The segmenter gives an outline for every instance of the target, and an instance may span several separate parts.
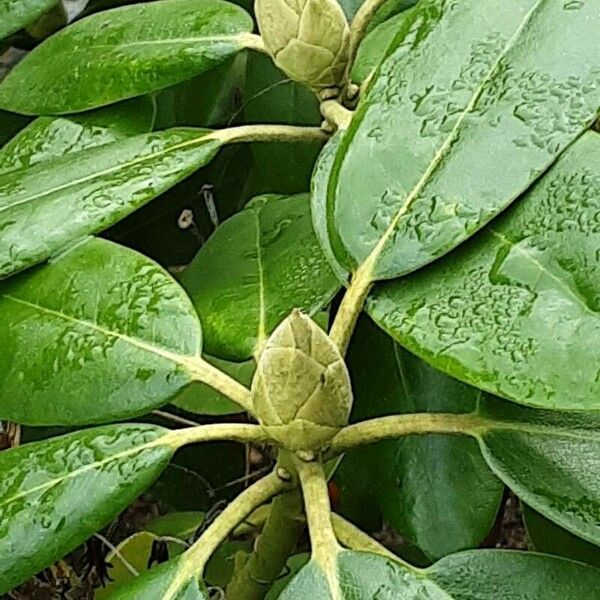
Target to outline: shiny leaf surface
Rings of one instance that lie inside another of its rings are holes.
[[[59,0],[0,0],[0,39],[6,37],[31,23],[59,2]]]
[[[199,321],[191,303],[181,288],[161,267],[135,252],[100,239],[90,239],[62,256],[51,264],[11,279],[0,286],[0,326],[2,351],[0,355],[0,417],[25,424],[79,424],[101,422],[135,416],[167,403],[170,398],[191,381],[195,357],[200,356],[201,334]]]
[[[293,197],[269,196],[256,198],[242,211],[221,225],[200,251],[189,267],[181,276],[181,281],[193,300],[203,324],[205,349],[209,354],[232,360],[244,360],[256,353],[276,326],[296,307],[313,316],[329,302],[339,286],[322,253],[312,227],[308,195],[298,195]]]
[[[476,441],[465,436],[422,435],[405,437],[359,448],[346,454],[340,469],[347,473],[341,497],[354,494],[353,486],[367,487],[384,517],[385,521],[433,560],[460,550],[476,547],[487,535],[495,519],[504,486],[490,471],[481,455]],[[378,416],[406,413],[468,413],[475,410],[480,391],[448,377],[402,349],[365,318],[359,325],[349,350],[348,361],[354,385],[355,402],[351,421],[359,421]]]
[[[148,97],[141,97],[103,109],[71,117],[41,117],[32,122],[0,150],[0,175],[17,169],[30,167],[38,163],[135,135],[150,132],[153,126],[154,108],[152,100]]]
[[[491,469],[525,502],[563,527],[583,538],[600,545],[600,413],[560,412],[528,408],[490,397],[483,397],[478,410],[479,415],[486,421],[479,435],[481,450]]]
[[[594,2],[558,2],[554,0],[425,0],[412,11],[395,40],[396,50],[383,62],[340,147],[329,186],[328,207],[329,230],[337,258],[350,270],[370,259],[364,273],[374,280],[394,278],[419,268],[455,247],[482,227],[531,185],[572,141],[595,121],[600,103],[600,61],[597,51],[600,14]]]
[[[344,550],[338,554],[336,571],[330,574],[329,586],[324,571],[313,561],[309,562],[292,581],[279,597],[283,600],[334,600],[413,600],[420,598],[431,600],[498,600],[502,598],[513,600],[564,600],[568,598],[594,597],[600,583],[600,570],[578,563],[554,557],[518,552],[487,550],[464,552],[447,557],[425,570],[418,570],[381,555]],[[330,590],[333,586],[338,588],[333,594]]]
[[[31,167],[0,174],[0,279],[51,257],[72,241],[103,230],[143,205],[212,159],[221,145],[217,135],[201,129],[174,129],[166,131],[141,135],[45,161]]]
[[[166,465],[173,451],[165,429],[147,425],[115,425],[79,432],[41,442],[29,444],[0,453],[0,470],[3,475],[0,484],[0,593],[5,593],[64,555],[107,524],[149,486]]]
[[[523,404],[560,409],[600,409],[600,382],[597,365],[600,357],[600,257],[597,252],[600,242],[600,173],[597,167],[600,156],[600,135],[589,132],[573,145],[527,196],[466,244],[426,269],[395,282],[378,286],[368,304],[370,315],[400,343],[438,369],[478,387]]]
[[[100,13],[79,21],[49,38],[15,67],[0,86],[0,107],[19,113],[47,115],[81,111],[113,103],[120,100],[149,93],[178,83],[213,68],[243,48],[252,27],[251,17],[239,6],[218,0],[162,0],[158,2],[122,7]]]

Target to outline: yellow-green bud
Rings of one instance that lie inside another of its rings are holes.
[[[279,68],[291,78],[307,85],[317,92],[324,89],[341,87],[348,59],[349,29],[346,17],[337,0],[256,0],[255,9],[260,31],[266,48]]]
[[[254,407],[260,423],[276,441],[289,450],[320,450],[347,423],[352,403],[352,393],[349,375],[344,360],[335,344],[308,316],[295,310],[273,333],[264,346],[252,385]]]

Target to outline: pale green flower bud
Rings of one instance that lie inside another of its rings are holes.
[[[344,12],[336,0],[256,0],[255,9],[260,31],[266,48],[279,68],[291,78],[307,85],[317,92],[324,89],[341,87],[348,58],[349,27]]]
[[[254,407],[259,421],[275,440],[290,450],[319,450],[347,423],[352,403],[352,393],[349,375],[343,358],[327,334],[307,316],[295,310],[273,333],[264,346],[252,385]]]

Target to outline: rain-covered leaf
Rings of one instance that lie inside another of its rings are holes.
[[[367,308],[373,319],[404,346],[437,368],[470,384],[520,403],[556,409],[600,409],[600,379],[597,374],[600,357],[600,198],[600,135],[590,132],[575,143],[525,197],[471,240],[429,267],[400,280],[377,286]]]
[[[41,117],[35,120],[12,139],[0,151],[0,176],[10,171],[31,166],[47,160],[135,135],[151,132],[154,118],[154,106],[152,100],[147,96],[126,101],[107,108],[71,117]]]
[[[570,533],[554,523],[527,505],[523,505],[523,515],[529,540],[533,549],[539,552],[560,556],[589,564],[600,569],[600,548]]]
[[[66,554],[108,523],[150,485],[166,465],[174,449],[167,430],[149,425],[114,425],[75,433],[45,441],[29,444],[0,453],[0,583],[0,594],[5,593]]]
[[[31,23],[59,2],[59,0],[0,0],[0,39],[6,37]]]
[[[102,422],[139,415],[166,403],[192,379],[201,344],[200,324],[191,303],[181,288],[161,267],[133,251],[104,240],[91,239],[69,250],[54,262],[8,280],[0,286],[0,418],[28,424],[78,424]]]
[[[341,495],[351,503],[356,485],[360,494],[367,489],[388,523],[432,560],[460,550],[476,547],[487,535],[495,519],[504,486],[490,471],[481,455],[476,441],[464,436],[425,435],[405,437],[355,449],[347,454],[339,468],[343,483]],[[354,386],[353,422],[390,414],[413,413],[468,413],[475,410],[480,391],[440,373],[399,347],[391,338],[365,319],[360,322],[349,350],[348,362]],[[365,510],[373,513],[372,502]]]
[[[120,100],[149,93],[175,84],[211,69],[246,46],[253,25],[250,16],[238,6],[221,0],[162,0],[158,2],[122,7],[100,13],[77,22],[46,40],[13,69],[0,86],[0,108],[27,114],[58,114],[81,111],[113,103]]]
[[[416,569],[381,555],[344,550],[340,552],[327,578],[323,569],[313,560],[306,565],[279,596],[280,600],[371,600],[375,598],[399,600],[413,600],[420,598],[431,600],[561,600],[594,597],[600,585],[600,570],[561,558],[518,552],[491,550],[468,551],[446,557],[425,570]]]
[[[491,469],[525,502],[547,517],[577,535],[600,546],[600,413],[564,412],[535,409],[525,407],[488,396],[482,396],[477,413],[483,420],[482,426],[476,434],[479,439],[482,452]]]
[[[357,112],[337,154],[327,197],[329,229],[336,256],[350,271],[365,263],[361,276],[367,281],[394,278],[422,267],[458,245],[492,219],[535,181],[570,143],[595,121],[600,103],[600,57],[597,51],[600,14],[594,2],[561,2],[553,0],[461,0],[423,0],[411,13],[394,42],[396,48],[381,66]]]
[[[181,281],[193,300],[202,321],[205,341],[205,349],[209,354],[232,360],[245,360],[257,352],[273,329],[296,307],[312,316],[326,305],[338,289],[339,285],[320,249],[312,227],[308,194],[290,197],[268,196],[256,198],[242,211],[221,225],[200,251],[189,267],[181,276]]]
[[[103,230],[157,196],[212,159],[222,144],[218,133],[200,129],[174,129],[161,132],[138,135],[42,162],[31,167],[0,174],[0,279],[53,256],[72,241]]]
[[[242,408],[220,392],[203,383],[194,382],[180,392],[173,401],[174,405],[188,412],[205,415],[225,415],[243,412]],[[255,360],[250,360],[242,362],[232,362],[204,355],[204,359],[224,372],[240,383],[249,388],[256,368]]]

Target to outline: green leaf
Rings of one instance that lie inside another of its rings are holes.
[[[69,251],[51,264],[11,279],[0,286],[0,324],[2,351],[0,357],[0,418],[27,424],[85,424],[126,418],[142,414],[165,403],[192,380],[196,359],[200,356],[201,334],[199,321],[191,303],[180,287],[161,267],[133,251],[100,239],[91,239]]]
[[[375,70],[386,56],[389,48],[398,33],[401,29],[404,21],[408,18],[410,12],[405,12],[394,16],[379,25],[366,36],[359,47],[355,62],[353,64],[351,74],[352,81],[358,84],[363,84]]]
[[[166,131],[141,135],[45,161],[30,168],[16,170],[0,175],[0,279],[53,256],[72,241],[103,230],[160,194],[212,159],[224,142],[219,137],[219,133],[198,129],[174,129]]]
[[[478,412],[485,421],[478,435],[482,452],[491,469],[526,503],[571,532],[589,541],[600,545],[600,413],[563,412],[534,409],[488,397],[482,398]]]
[[[166,465],[173,451],[173,442],[169,439],[167,430],[150,425],[114,425],[70,434],[49,440],[26,445],[0,453],[0,470],[3,474],[0,484],[0,594],[5,593],[66,554],[106,525],[148,487]]]
[[[600,355],[600,247],[600,173],[597,167],[600,156],[600,135],[589,132],[573,145],[528,195],[473,239],[431,266],[396,282],[377,286],[367,308],[374,320],[404,346],[437,368],[468,383],[519,403],[557,409],[600,409],[600,379],[597,374]]]
[[[367,261],[362,273],[364,279],[375,280],[394,278],[424,266],[467,239],[527,189],[596,118],[600,101],[600,60],[596,50],[600,15],[592,2],[558,2],[554,0],[464,0],[457,4],[441,0],[424,0],[410,13],[394,42],[396,48],[383,63],[358,110],[338,152],[329,186],[328,207],[329,230],[336,255],[346,269],[353,270]]]
[[[557,525],[527,505],[523,505],[523,514],[528,536],[536,551],[568,558],[589,564],[596,567],[600,567],[600,549],[595,545],[573,535]]]
[[[111,107],[67,118],[41,117],[32,122],[0,150],[0,175],[17,169],[29,167],[44,161],[139,134],[151,132],[154,118],[154,106],[150,97],[142,97],[120,103]]]
[[[245,360],[259,351],[268,336],[293,308],[298,308],[313,316],[331,300],[339,285],[321,252],[312,227],[308,194],[290,197],[268,196],[256,198],[242,211],[221,225],[200,251],[189,267],[181,276],[181,281],[191,297],[203,323],[206,350],[209,354],[232,360]]]
[[[562,600],[595,596],[600,582],[600,570],[560,558],[519,552],[486,550],[464,552],[447,557],[425,570],[418,570],[381,555],[343,550],[338,555],[335,570],[329,574],[329,583],[323,570],[313,560],[301,570],[279,597],[283,600],[333,599],[338,600],[371,600],[375,598],[385,600],[413,600],[420,598],[431,600],[497,600],[506,598],[512,600]],[[337,587],[337,593],[331,593],[331,587]]]
[[[0,40],[30,24],[59,2],[59,0],[0,0]]]
[[[49,38],[13,69],[0,86],[0,107],[16,112],[28,114],[58,114],[81,111],[113,103],[120,100],[149,93],[178,83],[213,68],[243,48],[248,42],[253,25],[250,16],[236,5],[218,0],[162,0],[158,2],[128,6],[102,12],[77,22]]]
[[[147,571],[138,577],[117,588],[110,597],[110,600],[169,600],[208,600],[208,596],[202,591],[194,574],[190,572],[183,555]]]
[[[176,406],[188,412],[205,415],[225,415],[243,412],[242,408],[220,392],[203,383],[195,382],[183,390],[172,402]],[[209,363],[218,368],[246,387],[250,387],[256,367],[255,360],[250,360],[243,362],[232,362],[204,355],[204,359]]]
[[[428,558],[435,559],[460,550],[476,547],[487,535],[495,519],[504,486],[490,471],[481,455],[476,441],[465,436],[424,435],[405,437],[359,448],[346,454],[342,466],[348,473],[341,497],[355,493],[352,487],[367,488],[373,496],[376,506],[382,511],[385,521],[411,542],[420,548]],[[467,413],[475,410],[480,391],[446,376],[399,347],[384,333],[365,319],[359,323],[349,350],[348,363],[354,386],[355,401],[352,422],[385,415],[422,412]],[[367,510],[373,511],[372,503]]]

